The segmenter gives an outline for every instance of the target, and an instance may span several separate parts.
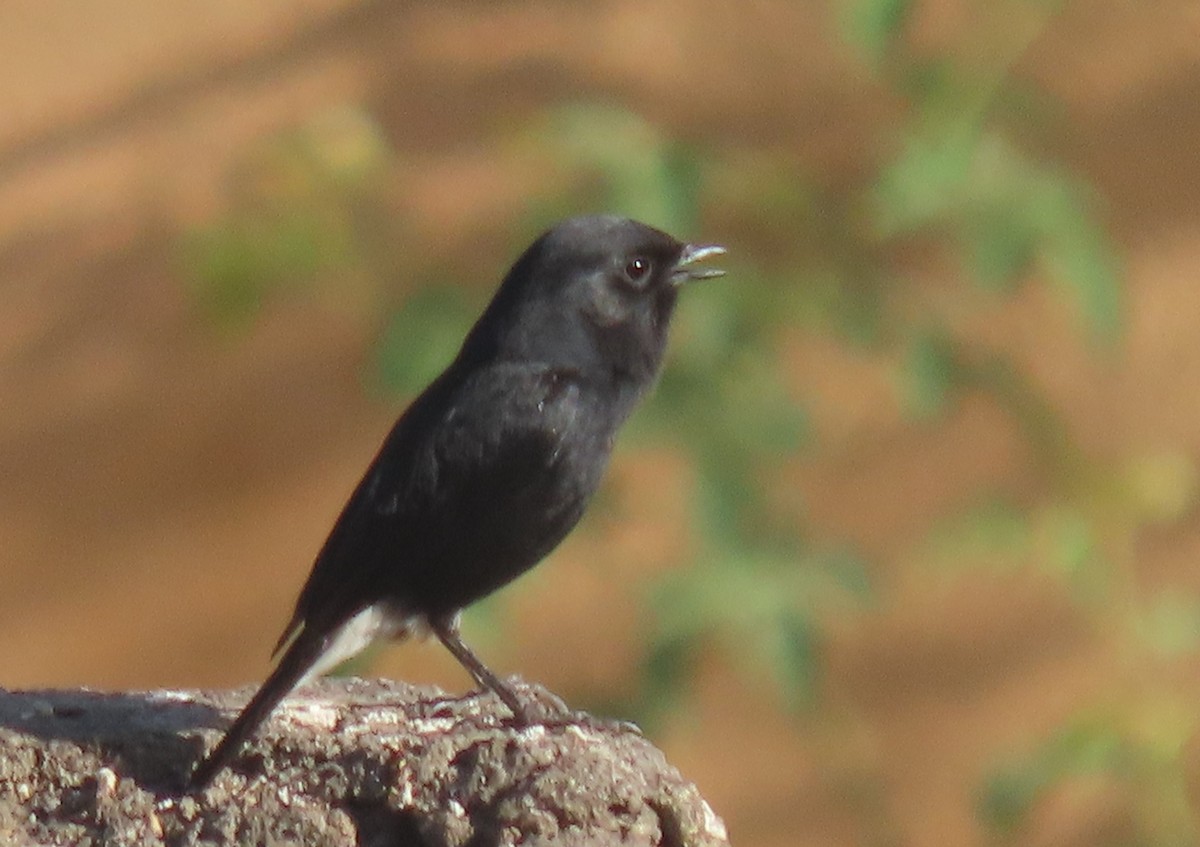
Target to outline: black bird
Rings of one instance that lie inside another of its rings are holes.
[[[522,724],[529,721],[515,692],[484,665],[459,636],[460,610],[538,564],[578,522],[607,465],[617,430],[655,380],[662,363],[668,327],[682,284],[724,274],[721,270],[696,268],[695,262],[725,252],[718,246],[692,246],[636,221],[611,215],[567,219],[539,237],[515,263],[451,364],[401,415],[343,510],[319,554],[274,653],[284,651],[278,665],[191,778],[192,790],[201,790],[237,753],[278,702],[303,680],[325,672],[377,639],[434,633],[479,684],[493,691]]]

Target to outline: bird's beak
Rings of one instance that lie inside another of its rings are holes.
[[[715,256],[726,254],[726,250],[722,247],[714,245],[695,245],[687,244],[683,249],[671,275],[671,283],[677,287],[689,281],[713,278],[725,275],[725,270],[713,268],[700,268],[694,267],[695,263]]]

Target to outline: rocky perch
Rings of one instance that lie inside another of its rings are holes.
[[[251,692],[164,691],[104,694],[85,690],[0,692],[0,843],[22,845],[338,845],[436,847],[489,847],[493,845],[655,845],[659,847],[713,847],[728,844],[725,828],[698,793],[636,729],[583,716],[557,717],[554,697],[538,686],[518,685],[523,701],[546,706],[547,721],[519,729],[507,722],[507,711],[489,694],[449,697],[437,689],[379,680],[320,680],[288,698],[237,760],[203,793],[180,795],[185,776]]]

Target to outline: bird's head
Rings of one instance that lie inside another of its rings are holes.
[[[645,224],[616,216],[592,216],[567,219],[540,236],[513,266],[494,299],[468,338],[464,353],[474,347],[478,353],[612,375],[642,385],[651,383],[661,364],[669,324],[680,288],[690,281],[723,275],[721,270],[696,266],[699,261],[725,252],[721,247],[689,245]]]

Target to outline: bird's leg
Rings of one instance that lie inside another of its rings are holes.
[[[524,706],[512,688],[498,677],[478,658],[461,637],[457,615],[451,618],[431,621],[430,628],[441,642],[481,686],[492,691],[510,711],[518,724],[525,726],[532,722]]]

